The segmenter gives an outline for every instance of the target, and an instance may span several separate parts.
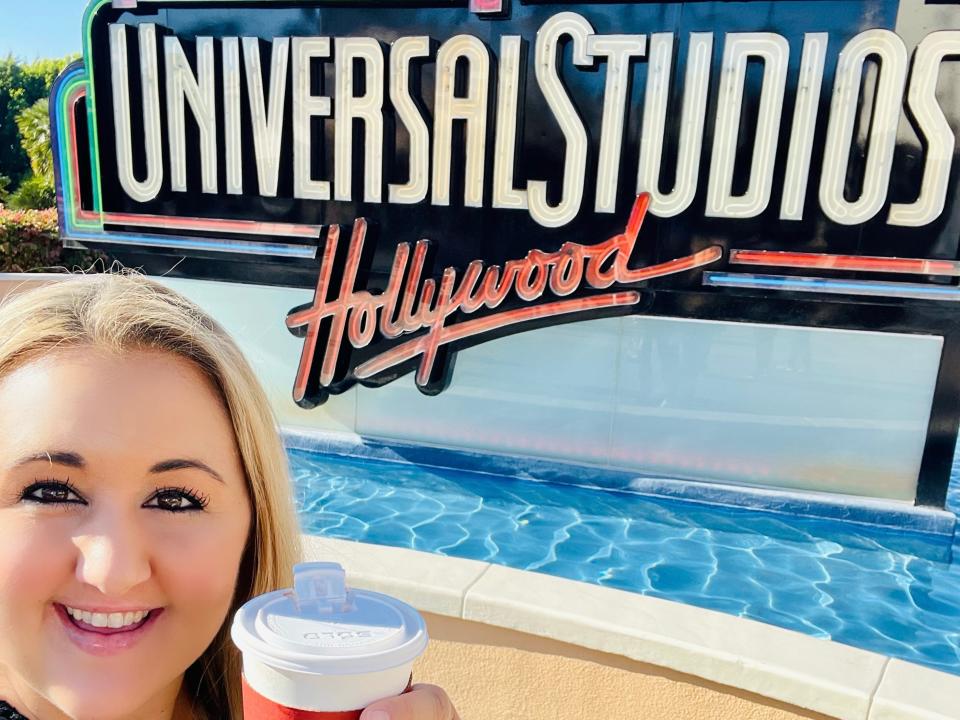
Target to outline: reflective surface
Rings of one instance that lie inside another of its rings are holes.
[[[619,231],[638,190],[653,192],[652,218],[638,242],[631,267],[651,266],[715,246],[738,251],[957,262],[960,221],[954,132],[958,115],[956,51],[960,38],[957,4],[919,0],[778,0],[774,2],[516,2],[494,18],[478,19],[466,3],[294,0],[264,2],[151,0],[127,8],[92,0],[84,22],[84,60],[58,84],[53,103],[62,217],[89,222],[134,244],[116,248],[126,263],[149,272],[307,288],[317,283],[312,227],[370,222],[369,271],[343,287],[378,295],[389,279],[397,247],[427,239],[434,244],[434,269],[503,264],[536,248],[550,253],[570,242],[592,245]],[[943,358],[932,393],[924,444],[890,451],[883,435],[873,432],[876,454],[862,449],[856,417],[852,426],[854,457],[876,460],[865,472],[845,472],[847,459],[834,454],[823,462],[803,428],[806,445],[778,467],[796,468],[795,457],[815,457],[813,465],[786,477],[763,477],[764,458],[751,455],[750,482],[873,494],[872,478],[882,495],[942,506],[960,417],[960,323],[950,301],[958,296],[953,276],[902,275],[902,263],[863,286],[862,265],[832,266],[808,283],[812,271],[788,266],[776,282],[758,283],[721,260],[711,271],[725,273],[725,282],[704,287],[702,272],[685,272],[641,285],[639,303],[582,306],[598,319],[624,314],[865,330],[944,337]],[[334,393],[354,383],[390,383],[417,364],[366,365],[372,356],[396,349],[384,331],[331,368]],[[471,344],[559,319],[558,314],[489,327],[488,307],[476,318],[450,317],[460,327],[443,351],[472,354]],[[686,476],[717,478],[723,469],[676,464],[690,456],[687,447],[656,460],[647,447],[634,461],[646,468],[670,465]],[[296,231],[307,257],[292,257],[289,243],[253,242],[248,232],[271,227]],[[590,430],[591,459],[614,456],[609,412]],[[98,244],[97,235],[63,220],[64,239]],[[179,226],[139,235],[151,216],[173,216]],[[213,228],[218,238],[174,238],[184,226]],[[497,311],[514,312],[526,301],[518,287]],[[588,299],[597,288],[576,289],[570,300]],[[501,388],[495,380],[479,389],[485,397]],[[347,130],[363,119],[363,141]],[[184,92],[194,120],[184,121]],[[358,428],[365,412],[356,401]],[[885,453],[896,457],[889,473]]]
[[[627,590],[726,612],[960,674],[960,540],[952,548],[940,541],[848,523],[720,507],[474,473],[304,453],[290,451],[297,501],[305,532],[487,561]],[[955,461],[948,508],[960,511],[960,469]]]
[[[909,501],[914,497],[943,343],[940,337],[771,325],[642,317],[608,318],[548,327],[486,343],[458,354],[455,379],[445,392],[432,398],[419,392],[411,375],[378,389],[355,387],[312,412],[297,408],[290,395],[303,341],[288,333],[282,323],[289,308],[312,300],[305,290],[166,278],[162,281],[204,307],[235,337],[264,383],[282,425],[336,431],[437,446],[560,459],[672,477],[844,493]]]

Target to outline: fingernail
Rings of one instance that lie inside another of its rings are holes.
[[[364,713],[361,718],[361,720],[391,720],[387,711],[381,710],[373,710],[368,713]]]

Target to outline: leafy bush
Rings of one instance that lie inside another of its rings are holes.
[[[16,191],[9,196],[9,203],[12,208],[23,210],[42,210],[51,208],[56,205],[56,196],[53,184],[50,180],[44,177],[34,175],[26,179]]]
[[[52,209],[42,210],[12,210],[0,208],[0,272],[53,271],[57,269],[92,269],[96,264],[102,267],[109,262],[103,254],[86,250],[65,249],[59,239],[56,211]]]

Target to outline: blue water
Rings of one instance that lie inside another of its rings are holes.
[[[410,548],[537,571],[718,610],[848,644],[960,675],[960,540],[949,541],[847,523],[640,496],[635,494],[362,459],[289,451],[301,520],[306,533]],[[960,463],[955,459],[947,508],[960,512]]]

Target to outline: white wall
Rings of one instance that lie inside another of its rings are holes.
[[[357,387],[310,412],[293,404],[291,390],[303,342],[285,330],[284,319],[292,307],[312,301],[312,291],[163,278],[164,282],[202,305],[235,336],[264,383],[282,424],[444,446],[563,459],[678,477],[843,493],[913,501],[942,344],[939,337],[638,317],[595,320],[537,330],[490,342],[459,353],[450,389],[433,398],[420,394],[410,375],[379,389]],[[0,275],[0,296],[51,277]]]
[[[914,496],[942,343],[938,337],[637,317],[587,321],[533,331],[493,341],[459,353],[450,389],[433,398],[420,394],[410,375],[380,389],[356,388],[311,411],[299,409],[289,397],[303,342],[285,330],[284,319],[291,307],[312,301],[312,291],[169,279],[164,281],[205,307],[233,333],[265,382],[282,424],[350,432],[372,437],[557,458],[697,479],[838,492],[912,501]]]

